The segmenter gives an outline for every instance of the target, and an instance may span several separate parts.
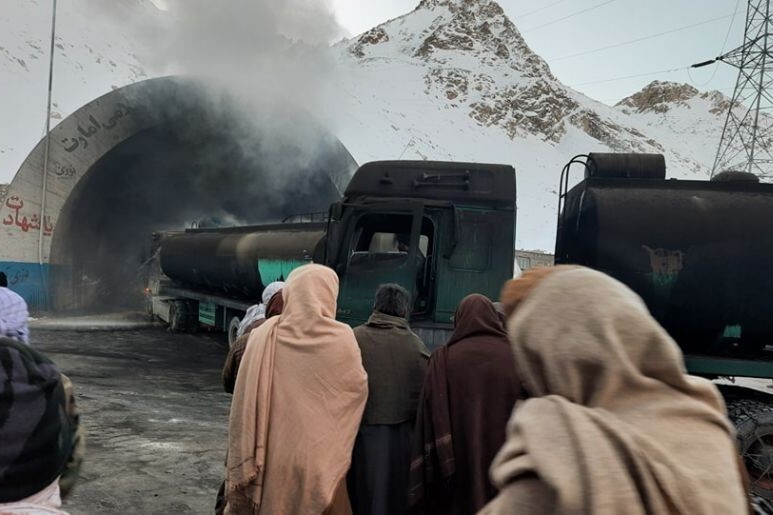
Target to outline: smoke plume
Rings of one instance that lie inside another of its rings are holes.
[[[353,159],[331,132],[315,123],[310,113],[325,102],[328,83],[334,71],[328,44],[342,34],[328,5],[321,0],[167,0],[168,12],[152,22],[133,20],[150,50],[144,59],[161,74],[185,76],[185,80],[165,81],[143,90],[144,97],[126,97],[136,116],[149,119],[151,128],[118,145],[98,162],[80,182],[63,211],[52,247],[52,262],[65,266],[54,280],[59,307],[117,306],[136,305],[142,288],[141,266],[153,231],[185,228],[195,221],[224,225],[280,221],[289,214],[326,210],[327,204],[336,198],[353,168]],[[99,11],[111,16],[125,11],[100,0]]]

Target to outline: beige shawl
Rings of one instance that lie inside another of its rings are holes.
[[[492,466],[492,479],[503,492],[483,512],[508,514],[525,505],[540,513],[583,514],[743,514],[747,508],[730,425],[724,414],[724,404],[716,388],[707,380],[686,375],[680,349],[649,313],[641,299],[621,283],[599,272],[582,268],[557,271],[543,280],[510,318],[508,326],[520,377],[532,398],[519,405],[508,427],[508,439]],[[536,507],[532,498],[536,492],[541,498]]]
[[[336,489],[348,470],[353,445],[367,397],[367,377],[361,363],[360,352],[351,329],[335,320],[338,280],[333,270],[319,265],[307,265],[292,272],[283,291],[284,309],[281,316],[272,318],[251,333],[236,382],[230,417],[228,457],[227,464],[226,513],[320,514],[330,506]]]

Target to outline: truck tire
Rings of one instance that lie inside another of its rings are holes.
[[[773,499],[773,402],[746,398],[729,399],[727,405],[729,418],[736,427],[738,448],[750,479],[752,492],[766,499]]]
[[[237,338],[237,334],[241,321],[237,316],[233,316],[230,321],[228,328],[228,340],[229,348],[232,347]]]
[[[170,301],[169,318],[169,330],[173,332],[196,332],[198,321],[197,311],[195,303],[181,300]]]

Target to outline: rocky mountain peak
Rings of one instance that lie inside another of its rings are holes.
[[[369,30],[356,38],[350,46],[351,53],[358,58],[372,57],[381,54],[378,45],[392,41],[399,42],[401,54],[444,65],[461,55],[473,55],[482,64],[494,67],[506,66],[528,77],[553,77],[547,64],[530,49],[515,26],[508,18],[500,5],[495,0],[422,0],[414,11]]]
[[[694,87],[688,84],[682,84],[666,81],[653,81],[638,92],[620,101],[617,106],[634,108],[638,113],[649,112],[665,113],[675,105],[684,105],[688,101],[699,95],[699,91]]]
[[[531,50],[514,24],[495,0],[422,0],[412,12],[378,26],[346,43],[347,52],[357,60],[365,60],[370,66],[377,62],[398,68],[409,63],[413,69],[423,69],[424,92],[445,109],[458,109],[463,111],[480,126],[500,128],[510,139],[536,137],[552,144],[560,143],[565,134],[574,127],[613,149],[652,149],[653,145],[636,130],[624,127],[584,105],[584,100],[557,80],[544,60]]]

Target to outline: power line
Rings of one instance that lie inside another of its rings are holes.
[[[733,26],[740,2],[740,0],[736,0],[736,4],[732,19],[728,27],[724,41],[718,55],[723,55]],[[709,79],[704,82],[700,84],[696,84],[693,78],[689,69],[688,70],[688,76],[691,82],[698,87],[703,87],[710,83],[715,78],[718,68],[718,63],[715,63],[715,65],[711,75]]]
[[[618,0],[606,0],[606,1],[575,12],[557,19],[551,21],[544,24],[529,28],[524,30],[528,31],[535,30],[545,27],[587,12],[601,7],[617,1]]]
[[[587,82],[568,85],[568,86],[573,88],[575,87],[594,84],[610,82],[635,78],[667,73],[671,73],[686,70],[690,67],[680,67],[678,68],[674,68],[631,75],[611,78],[592,81]]]
[[[585,55],[636,43],[647,40],[682,31],[699,26],[711,23],[731,17],[735,18],[737,11],[733,13],[692,24],[680,27],[654,34],[614,44],[585,51],[546,60],[549,62],[553,62]]]
[[[731,31],[735,18],[735,17],[738,12],[738,7],[740,3],[740,0],[736,0],[736,5],[733,14],[733,18],[730,23],[727,30],[725,38],[720,51],[718,55],[722,55],[723,54],[730,35]]]
[[[515,16],[515,18],[519,20],[523,18],[542,11],[553,7],[566,1],[567,0],[560,0],[534,10]]]

